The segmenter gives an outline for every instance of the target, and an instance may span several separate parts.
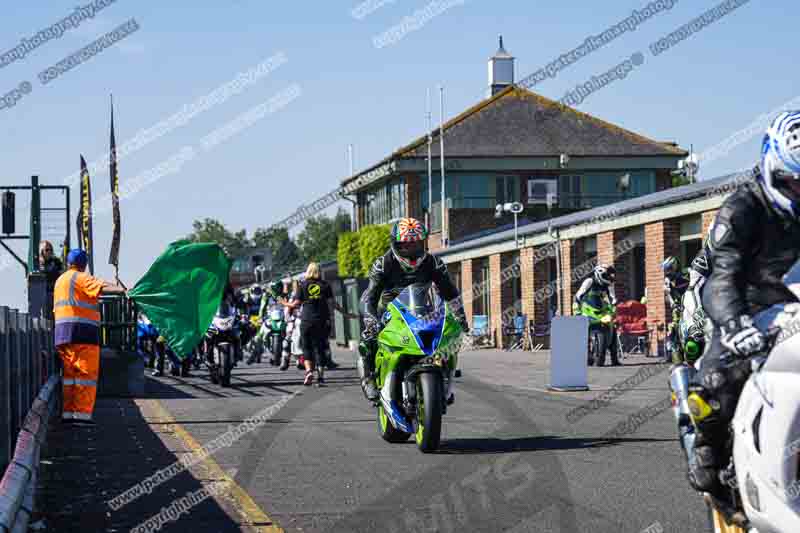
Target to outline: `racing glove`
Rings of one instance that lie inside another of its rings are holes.
[[[764,351],[767,346],[767,340],[765,335],[753,325],[751,317],[747,315],[743,315],[738,319],[733,319],[727,322],[721,329],[721,344],[736,356],[745,357]]]
[[[370,315],[364,315],[364,328],[361,335],[362,340],[366,341],[370,341],[376,339],[380,331],[380,325],[378,320],[374,317]]]

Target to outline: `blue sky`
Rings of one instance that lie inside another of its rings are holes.
[[[216,2],[117,0],[90,19],[41,46],[22,59],[0,69],[0,96],[29,80],[33,89],[11,108],[0,110],[0,151],[4,165],[1,184],[25,184],[34,173],[46,184],[58,184],[77,170],[80,152],[91,162],[108,150],[109,93],[114,92],[118,146],[280,51],[288,61],[238,94],[204,112],[119,162],[122,183],[162,163],[187,146],[199,146],[200,138],[293,85],[301,89],[298,97],[212,149],[202,152],[175,171],[122,202],[121,278],[133,284],[168,243],[189,233],[193,219],[214,216],[233,229],[267,226],[334,188],[347,171],[347,144],[354,143],[356,169],[367,167],[424,132],[426,88],[444,84],[446,116],[452,116],[485,97],[487,78],[486,60],[496,51],[498,34],[503,34],[507,50],[515,56],[518,80],[647,5],[647,0],[553,2],[549,1],[449,0],[451,7],[388,47],[376,48],[372,39],[429,4],[431,0],[393,0],[358,21],[350,14],[362,1],[270,2],[247,0]],[[553,100],[639,51],[646,59],[625,78],[589,96],[579,109],[647,136],[703,151],[750,124],[756,117],[800,96],[800,72],[791,60],[798,22],[795,3],[788,0],[753,0],[655,58],[647,47],[718,2],[679,0],[675,5],[533,88]],[[82,2],[19,3],[0,20],[0,54],[72,13]],[[140,30],[44,86],[36,75],[132,17]],[[753,164],[758,154],[760,134],[701,169],[701,177],[712,177]],[[14,264],[0,269],[1,303],[26,308],[22,269]],[[111,222],[108,214],[95,218],[96,271],[104,277],[112,274],[107,259]],[[94,198],[109,192],[106,168],[92,175]],[[17,226],[26,229],[27,212],[19,212]]]

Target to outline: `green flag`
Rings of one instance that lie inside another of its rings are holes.
[[[194,243],[184,240],[172,243],[128,293],[165,339],[177,356],[186,357],[200,342],[220,305],[232,263],[220,246],[214,243]]]

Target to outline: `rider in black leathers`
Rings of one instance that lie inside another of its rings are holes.
[[[703,360],[699,376],[701,403],[690,407],[698,431],[693,452],[690,456],[689,481],[694,488],[724,499],[726,492],[721,481],[732,479],[733,472],[726,468],[730,451],[729,424],[734,414],[739,395],[750,372],[749,357],[764,352],[768,346],[766,335],[753,325],[752,316],[776,304],[797,302],[797,298],[785,285],[782,278],[800,257],[800,120],[800,113],[781,113],[765,135],[761,164],[753,169],[753,180],[742,186],[724,202],[710,231],[709,244],[712,261],[712,270],[702,294],[704,308],[714,325],[710,350]],[[709,408],[711,414],[703,414],[703,407]]]
[[[445,264],[438,258],[427,253],[424,247],[427,231],[420,221],[410,218],[405,218],[397,222],[392,229],[391,238],[391,249],[373,263],[369,273],[369,284],[361,298],[364,327],[359,348],[360,354],[359,370],[365,395],[371,401],[377,400],[378,394],[374,379],[375,363],[375,354],[377,350],[377,337],[380,330],[380,317],[388,303],[392,301],[405,287],[415,283],[433,283],[445,301],[451,302],[451,309],[465,332],[469,329],[463,312],[458,288],[452,283]]]

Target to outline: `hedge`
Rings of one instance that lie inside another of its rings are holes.
[[[339,235],[337,254],[338,271],[340,277],[345,278],[358,277],[361,271],[359,240],[359,232],[344,232]]]
[[[361,276],[366,277],[375,259],[385,254],[390,249],[390,239],[391,225],[372,225],[363,227],[359,232],[359,245],[361,269]]]

